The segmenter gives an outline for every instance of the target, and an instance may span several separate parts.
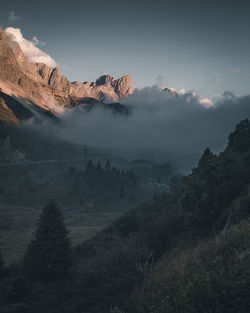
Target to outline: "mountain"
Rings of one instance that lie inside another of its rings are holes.
[[[114,79],[111,75],[104,75],[100,77],[94,82],[70,82],[66,77],[61,75],[59,67],[54,68],[42,63],[33,63],[28,61],[18,43],[14,41],[0,28],[0,121],[5,123],[16,124],[22,121],[33,118],[40,120],[47,116],[51,117],[60,115],[66,109],[80,104],[99,103],[110,103],[117,102],[121,99],[126,98],[129,94],[133,93],[133,87],[130,75],[126,75],[118,79]]]
[[[165,92],[171,95],[172,96],[179,96],[179,94],[175,89],[166,87],[162,89],[162,92]]]

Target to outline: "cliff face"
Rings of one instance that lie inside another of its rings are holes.
[[[18,43],[14,41],[0,28],[0,91],[5,95],[10,97],[2,100],[1,105],[1,110],[12,115],[11,119],[17,121],[21,120],[8,104],[16,100],[24,110],[29,110],[30,114],[39,119],[42,113],[48,111],[53,114],[58,115],[63,111],[65,107],[69,107],[84,103],[88,97],[102,102],[117,102],[122,99],[133,93],[132,81],[130,76],[126,75],[118,79],[115,79],[109,75],[100,76],[95,82],[75,82],[71,83],[66,77],[61,75],[59,68],[52,68],[42,63],[32,63],[27,60],[22,51]],[[7,108],[11,111],[6,112]]]
[[[96,80],[96,82],[84,82],[83,84],[79,82],[73,82],[71,85],[71,94],[78,97],[83,97],[87,96],[100,100],[98,101],[111,102],[116,102],[122,99],[126,98],[133,93],[134,89],[132,85],[132,81],[130,75],[126,75],[116,80],[112,76],[108,75],[103,75]]]
[[[104,75],[100,77],[94,82],[86,82],[82,83],[77,81],[72,83],[64,76],[61,76],[60,69],[56,68],[53,69],[44,64],[40,63],[33,64],[37,69],[37,73],[49,87],[59,90],[68,94],[74,97],[83,98],[90,97],[95,99],[99,101],[111,102],[115,102],[125,98],[129,95],[133,93],[134,89],[132,83],[130,75],[126,75],[116,80],[112,76],[108,75]]]

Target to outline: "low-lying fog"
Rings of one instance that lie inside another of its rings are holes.
[[[210,147],[213,151],[217,152],[224,148],[226,144],[228,136],[238,122],[250,116],[250,96],[236,97],[232,93],[228,92],[212,102],[209,100],[199,98],[199,96],[192,92],[181,94],[178,96],[170,96],[168,92],[164,92],[159,88],[153,85],[153,87],[137,90],[127,99],[121,102],[131,110],[129,115],[114,114],[109,110],[104,110],[103,107],[95,108],[89,112],[79,109],[73,109],[67,110],[60,117],[63,122],[58,125],[47,125],[43,128],[48,132],[52,131],[60,137],[69,141],[93,146],[102,148],[106,147],[110,148],[126,150],[156,150],[167,151],[171,153],[201,153],[206,147]]]

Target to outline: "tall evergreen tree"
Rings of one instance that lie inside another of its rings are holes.
[[[250,150],[250,120],[246,119],[237,124],[235,129],[229,136],[229,140],[228,145],[226,150],[229,151],[237,153],[244,153]]]
[[[124,188],[123,181],[120,186],[120,198],[124,199],[123,198],[125,197]]]
[[[111,169],[111,164],[109,160],[108,159],[105,165],[105,169],[108,173]]]
[[[63,216],[59,208],[52,200],[44,208],[38,221],[37,228],[33,238],[28,248],[24,261],[24,266],[27,277],[33,280],[44,281],[63,279],[68,278],[70,275],[72,264],[71,244],[69,237],[69,233],[65,225]]]

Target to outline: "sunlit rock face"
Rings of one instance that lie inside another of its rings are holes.
[[[134,90],[131,79],[130,75],[126,75],[118,79],[116,79],[109,75],[103,75],[98,78],[95,82],[83,82],[85,83],[76,82],[72,83],[72,87],[71,91],[72,95],[79,97],[86,97],[86,96],[94,98],[100,101],[111,102],[116,102],[127,97],[132,94]]]
[[[61,114],[65,108],[70,108],[77,105],[85,103],[86,99],[92,98],[100,102],[110,103],[117,102],[122,99],[133,93],[134,89],[130,75],[126,75],[118,79],[116,79],[109,75],[104,75],[100,77],[94,82],[70,82],[65,76],[61,75],[59,67],[51,67],[43,63],[36,63],[28,61],[19,44],[0,27],[0,91],[17,101],[25,110],[29,110],[37,119],[41,118],[42,114],[48,112],[55,115]],[[13,118],[17,123],[18,117],[14,115]]]

